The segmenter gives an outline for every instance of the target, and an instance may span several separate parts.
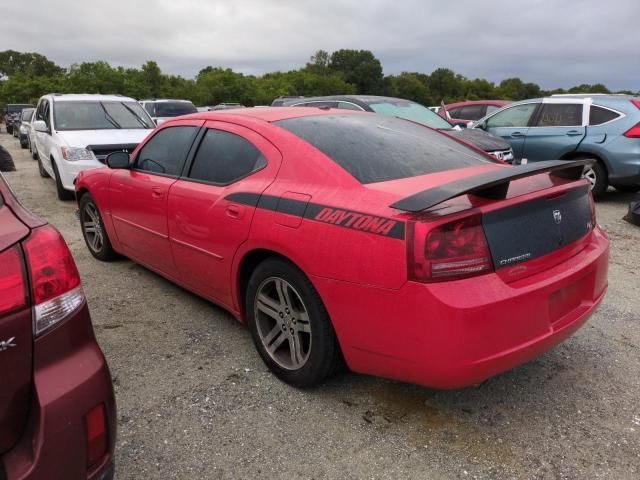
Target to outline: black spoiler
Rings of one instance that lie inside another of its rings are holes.
[[[549,172],[558,177],[575,180],[581,178],[585,166],[590,166],[595,163],[595,159],[581,159],[572,161],[558,160],[551,160],[507,167],[455,181],[425,190],[402,199],[389,206],[393,208],[409,212],[419,212],[456,197],[470,193],[481,197],[493,199],[505,199],[510,181],[542,173]]]

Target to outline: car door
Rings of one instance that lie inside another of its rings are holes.
[[[151,268],[175,278],[175,267],[169,242],[167,219],[167,206],[169,189],[181,174],[188,154],[199,129],[204,122],[200,119],[189,121],[174,122],[169,126],[159,129],[140,149],[133,160],[132,169],[116,170],[112,173],[109,188],[110,210],[116,234],[125,255]]]
[[[557,159],[570,152],[575,150],[586,135],[586,125],[588,117],[583,100],[561,99],[545,99],[533,118],[524,143],[522,157],[530,161],[537,161]]]
[[[36,144],[36,148],[43,164],[50,167],[50,157],[52,145],[51,131],[52,131],[51,127],[52,123],[51,121],[49,101],[46,98],[41,100],[37,107],[36,114],[36,120],[44,121],[47,126],[48,132],[35,132]]]
[[[274,179],[281,161],[281,154],[270,142],[254,131],[238,125],[215,121],[205,123],[206,130],[188,168],[188,172],[171,186],[168,205],[169,235],[178,273],[182,282],[202,295],[229,306],[233,306],[231,295],[231,272],[234,255],[241,244],[247,239],[255,209],[252,205],[234,200],[246,197],[257,199]]]
[[[511,144],[514,152],[514,156],[516,160],[521,159],[524,146],[524,141],[529,129],[529,123],[540,102],[529,102],[508,107],[487,118],[482,124],[484,124],[485,130],[494,135],[502,138]]]

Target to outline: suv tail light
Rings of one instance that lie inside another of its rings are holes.
[[[27,306],[27,291],[23,266],[21,249],[16,245],[0,254],[0,293],[0,317]]]
[[[640,123],[639,123],[634,126],[624,133],[624,136],[630,138],[640,138]]]
[[[470,277],[483,274],[494,270],[489,249],[482,225],[480,214],[474,214],[432,227],[428,223],[414,222],[409,222],[409,240],[408,257],[409,279],[423,282],[445,281]]]
[[[31,235],[24,243],[28,267],[31,275],[31,283],[34,308],[34,335],[39,335],[65,319],[68,315],[79,307],[85,299],[76,265],[64,240],[58,231],[50,224],[33,230]]]

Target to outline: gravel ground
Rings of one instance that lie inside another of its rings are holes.
[[[599,222],[604,225],[611,239],[610,288],[603,303],[584,328],[560,346],[535,361],[494,378],[477,387],[453,391],[438,391],[344,372],[316,390],[299,391],[283,384],[269,373],[254,349],[247,329],[222,310],[126,259],[108,265],[94,260],[85,247],[75,215],[75,203],[57,201],[53,180],[39,178],[36,164],[11,136],[1,133],[0,141],[13,155],[18,171],[5,174],[23,204],[61,230],[75,256],[90,306],[96,334],[108,360],[113,375],[118,406],[117,479],[337,478],[341,479],[428,478],[580,478],[640,479],[640,251],[640,229],[622,221],[630,196],[611,191],[597,206]]]

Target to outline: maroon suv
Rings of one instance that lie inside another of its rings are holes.
[[[104,356],[95,339],[88,309],[76,265],[63,238],[55,228],[30,213],[18,203],[4,179],[0,173],[0,480],[27,479],[112,479],[114,474],[113,456],[116,430],[116,409],[110,374]]]

